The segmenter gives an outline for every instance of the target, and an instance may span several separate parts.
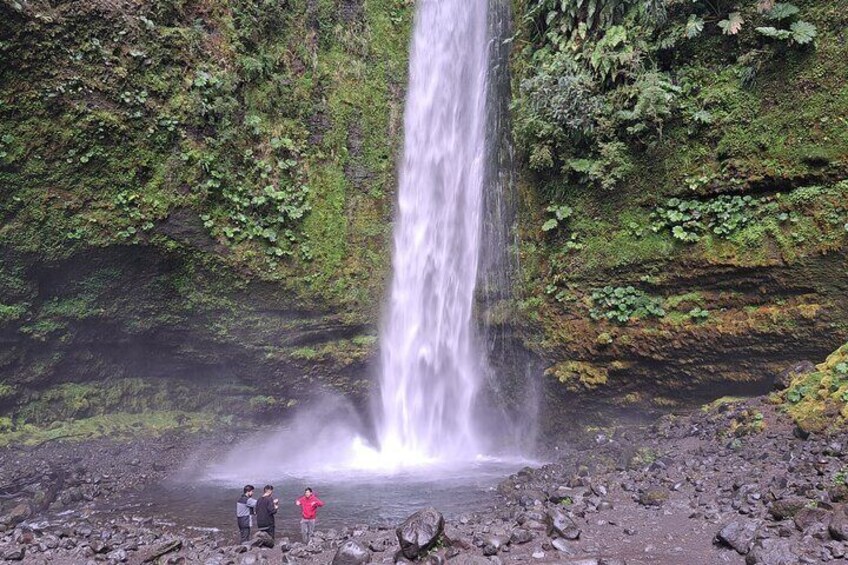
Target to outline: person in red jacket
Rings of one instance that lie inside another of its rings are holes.
[[[295,503],[301,507],[302,517],[300,521],[303,543],[309,545],[314,531],[317,514],[317,509],[325,505],[314,493],[312,489],[307,487],[304,492],[304,496],[297,499]]]

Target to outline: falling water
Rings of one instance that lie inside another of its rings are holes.
[[[487,0],[423,0],[419,2],[411,55],[409,88],[406,101],[404,157],[400,174],[399,210],[394,237],[394,267],[388,315],[381,338],[381,380],[382,420],[378,431],[382,455],[403,463],[472,457],[480,449],[473,423],[473,405],[482,379],[472,315],[480,251],[486,147],[485,142],[488,53]]]

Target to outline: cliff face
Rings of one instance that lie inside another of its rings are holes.
[[[641,412],[725,395],[767,391],[774,376],[793,361],[822,358],[848,337],[848,140],[844,120],[848,108],[844,2],[727,2],[720,5],[703,2],[592,2],[576,13],[550,3],[517,2],[517,11],[524,14],[514,53],[516,138],[523,161],[522,260],[526,294],[515,315],[523,321],[523,342],[545,360],[550,406],[598,400]],[[798,30],[812,30],[813,38],[792,36]]]
[[[285,0],[262,2],[0,2],[0,265],[0,334],[2,338],[0,402],[17,425],[93,416],[113,410],[181,410],[244,414],[278,413],[325,388],[364,398],[367,356],[373,351],[376,321],[388,267],[395,165],[398,155],[411,9],[401,0]]]
[[[33,432],[65,420],[88,419],[96,431],[129,425],[110,413],[156,413],[164,426],[236,417],[279,416],[323,391],[338,391],[361,403],[368,397],[380,307],[390,261],[391,219],[413,5],[407,0],[284,0],[261,2],[52,2],[0,0],[0,410],[0,431]],[[520,276],[513,301],[501,280],[481,303],[495,363],[501,366],[500,402],[523,407],[525,372],[543,373],[544,421],[551,432],[570,422],[573,406],[609,406],[643,412],[730,394],[760,391],[792,360],[821,358],[848,337],[848,180],[846,3],[808,0],[776,9],[772,2],[725,2],[720,9],[702,2],[600,0],[586,4],[515,0],[511,66],[518,195]]]

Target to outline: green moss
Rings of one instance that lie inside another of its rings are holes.
[[[806,431],[820,431],[833,426],[843,426],[848,419],[848,345],[847,343],[828,357],[826,361],[818,366],[815,372],[797,377],[782,395],[784,409]]]
[[[46,427],[28,424],[11,426],[8,421],[0,422],[0,446],[17,445],[36,445],[49,441],[61,440],[68,441],[80,441],[99,437],[122,438],[155,435],[174,430],[192,433],[207,431],[225,424],[226,420],[219,418],[213,414],[198,412],[156,411],[143,414],[125,413],[121,412],[101,415],[64,422]]]
[[[582,388],[592,390],[607,383],[608,379],[608,373],[605,368],[595,366],[590,363],[579,361],[566,361],[557,364],[547,370],[546,373],[553,376],[570,390],[579,390]]]

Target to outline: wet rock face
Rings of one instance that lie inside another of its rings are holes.
[[[408,559],[416,559],[435,545],[443,533],[445,524],[443,515],[433,508],[426,508],[415,513],[397,528],[396,532],[402,555]]]

